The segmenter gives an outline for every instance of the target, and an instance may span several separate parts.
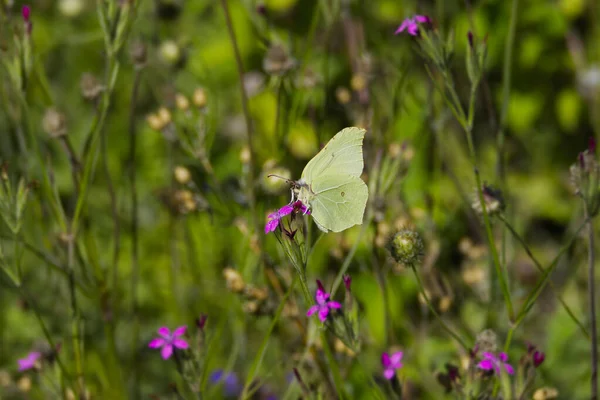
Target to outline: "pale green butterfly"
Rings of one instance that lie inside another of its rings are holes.
[[[364,167],[362,147],[366,130],[355,127],[348,127],[337,133],[317,155],[310,160],[302,172],[301,179],[294,183],[293,195],[310,209],[311,214],[319,229],[325,232],[331,231],[339,232],[358,224],[362,224],[368,197],[368,190],[367,186],[360,177]]]

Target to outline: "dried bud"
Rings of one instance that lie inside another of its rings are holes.
[[[486,329],[477,335],[475,346],[478,350],[483,353],[487,352],[492,353],[496,353],[497,349],[497,336],[495,332],[490,329]]]
[[[129,50],[130,57],[132,61],[136,68],[141,68],[146,65],[147,57],[147,48],[144,42],[140,40],[136,40],[131,43]]]
[[[347,88],[343,87],[338,87],[335,92],[336,98],[339,103],[343,105],[347,104],[351,101],[352,97],[351,93]]]
[[[501,191],[490,186],[484,183],[482,189],[482,193],[485,204],[486,211],[488,215],[492,215],[500,213],[504,210],[505,206],[504,199]],[[474,197],[472,207],[478,214],[482,214],[483,210],[479,197],[479,195],[477,192],[472,196]]]
[[[424,252],[424,244],[420,236],[417,232],[407,229],[403,229],[392,236],[388,243],[388,250],[396,262],[407,266],[414,267],[421,262],[420,260]]]
[[[557,389],[556,388],[548,387],[544,387],[536,390],[533,395],[532,399],[535,400],[548,400],[557,399],[559,393]]]
[[[187,184],[191,179],[191,172],[185,167],[181,166],[177,166],[174,170],[174,176],[176,181],[181,184]]]
[[[66,119],[65,115],[54,108],[48,108],[45,113],[42,122],[43,129],[50,137],[54,138],[58,138],[67,135],[67,130]]]
[[[192,99],[193,104],[198,108],[203,108],[206,106],[207,102],[207,96],[205,90],[202,88],[196,88],[193,94]]]
[[[156,114],[149,114],[146,118],[146,120],[151,129],[158,131],[162,130],[164,126],[160,117]]]
[[[285,74],[295,67],[296,63],[294,59],[290,57],[288,53],[283,46],[277,44],[271,46],[268,50],[266,55],[263,61],[263,68],[268,74],[281,76]]]
[[[187,97],[181,93],[177,93],[175,97],[175,100],[176,106],[179,110],[184,111],[188,110],[190,105],[190,103]]]
[[[474,41],[473,34],[470,30],[467,34],[468,42],[470,47],[473,48],[474,44],[473,39]]]
[[[171,40],[166,40],[161,44],[159,52],[162,58],[166,63],[170,65],[174,65],[180,62],[182,57],[182,53],[180,47],[175,41]]]
[[[589,140],[588,149],[578,154],[578,161],[570,167],[570,178],[576,194],[581,197],[586,204],[590,216],[595,216],[600,208],[600,165],[597,160],[595,153],[596,148],[596,144],[594,140]]]
[[[97,99],[104,89],[104,87],[100,81],[93,74],[85,72],[81,77],[80,82],[80,87],[81,93],[84,99],[92,101]]]
[[[354,74],[351,79],[350,86],[352,90],[357,92],[362,90],[366,88],[366,86],[367,82],[365,77],[361,74]]]
[[[172,120],[171,113],[166,107],[162,107],[157,111],[157,115],[161,122],[163,127],[169,124]]]
[[[223,275],[225,278],[228,289],[235,293],[241,293],[244,289],[246,285],[241,275],[235,269],[227,267],[223,271]]]

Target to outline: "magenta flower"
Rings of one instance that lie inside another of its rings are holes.
[[[384,352],[381,357],[381,363],[384,368],[384,372],[383,374],[386,379],[391,380],[395,375],[395,371],[403,366],[401,362],[404,352],[400,351],[395,353],[390,356],[387,352]]]
[[[318,311],[318,317],[320,321],[324,323],[329,315],[330,309],[341,309],[341,304],[335,301],[328,301],[330,294],[326,293],[320,281],[317,280],[318,287],[316,293],[315,300],[316,298],[317,305],[312,306],[306,313],[307,317],[310,317]]]
[[[296,201],[281,208],[277,211],[268,215],[268,221],[265,226],[265,235],[276,230],[280,223],[280,221],[283,217],[292,213],[293,212],[306,214],[310,214],[310,209],[300,201]]]
[[[415,17],[405,19],[395,32],[395,36],[396,35],[405,31],[412,36],[419,36],[419,24],[430,24],[431,20],[428,16],[418,15],[413,16]]]
[[[268,215],[268,221],[265,226],[265,234],[275,231],[279,225],[280,221],[284,216],[288,215],[292,212],[294,208],[292,205],[288,204],[277,211]]]
[[[161,355],[164,360],[170,358],[173,353],[173,348],[183,349],[187,349],[189,346],[185,339],[180,338],[185,334],[187,327],[185,326],[180,326],[171,333],[168,327],[162,327],[158,329],[159,338],[156,338],[149,342],[149,347],[155,349],[161,348]]]
[[[31,369],[35,367],[42,355],[40,352],[30,352],[25,358],[21,359],[18,360],[19,370],[19,371],[23,371]]]
[[[484,359],[479,362],[478,367],[484,370],[493,370],[496,374],[500,375],[502,368],[510,375],[514,374],[514,370],[512,366],[508,362],[508,357],[506,353],[502,352],[496,356],[493,354],[486,351],[483,355]]]
[[[29,22],[30,18],[30,14],[31,10],[29,6],[27,5],[23,5],[21,11],[23,20],[26,22]]]

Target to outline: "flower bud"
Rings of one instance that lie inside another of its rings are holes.
[[[235,293],[241,293],[244,289],[246,285],[241,275],[235,269],[227,267],[223,271],[223,275],[226,281],[228,289]]]
[[[199,108],[203,108],[206,106],[207,102],[207,96],[205,90],[202,88],[196,88],[193,94],[192,101],[195,106]]]
[[[191,175],[190,171],[186,167],[180,166],[176,166],[174,170],[174,176],[176,181],[181,184],[187,184],[191,179]]]
[[[179,46],[175,41],[171,40],[166,40],[161,44],[159,52],[162,58],[166,63],[170,65],[174,65],[178,63],[182,58],[182,54],[181,50]]]
[[[187,97],[181,93],[177,93],[175,97],[175,100],[176,106],[179,110],[184,111],[188,110],[189,108],[190,103]]]
[[[97,99],[104,89],[104,87],[100,81],[93,74],[85,72],[81,77],[80,82],[80,88],[82,96],[84,99],[92,101]]]
[[[285,74],[293,68],[295,67],[296,63],[294,59],[290,57],[288,53],[284,47],[278,44],[271,46],[268,50],[263,61],[263,68],[267,74],[280,76]]]
[[[339,103],[343,105],[347,104],[351,101],[352,97],[351,93],[347,88],[343,87],[338,87],[335,92],[336,98]]]
[[[131,43],[129,50],[129,54],[132,61],[136,68],[141,68],[146,65],[147,57],[147,48],[144,42],[140,40],[136,40]]]
[[[413,267],[419,263],[424,251],[424,244],[420,236],[417,232],[407,229],[403,229],[392,236],[388,243],[388,249],[391,255],[394,259],[398,263]]]
[[[66,119],[65,115],[54,108],[48,108],[45,113],[42,121],[42,125],[44,130],[50,137],[54,138],[58,138],[67,135],[67,130]]]
[[[163,127],[169,124],[172,120],[171,113],[166,107],[162,107],[158,110],[157,115],[161,122]]]
[[[201,314],[195,321],[196,325],[198,328],[198,329],[203,330],[205,326],[208,316],[205,314]]]
[[[485,204],[486,211],[488,215],[492,215],[501,213],[505,207],[504,199],[501,191],[490,186],[484,183],[482,189],[482,193]],[[478,214],[482,214],[483,210],[479,197],[479,193],[476,193],[472,196],[474,197],[472,207]]]
[[[164,126],[160,117],[156,114],[149,114],[146,118],[146,120],[151,129],[155,130],[156,131],[160,131]]]

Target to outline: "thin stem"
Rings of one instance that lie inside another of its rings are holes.
[[[505,179],[505,166],[504,153],[505,133],[504,129],[508,112],[508,108],[510,96],[512,65],[512,58],[515,40],[516,25],[518,14],[518,6],[519,0],[512,0],[508,35],[505,48],[503,67],[503,100],[499,126],[499,130],[497,136],[498,166],[498,173],[502,187]]]
[[[68,278],[71,307],[71,324],[72,344],[74,353],[76,373],[76,387],[80,395],[84,393],[85,387],[81,350],[80,343],[81,337],[80,328],[79,313],[76,294],[74,263],[74,245],[75,237],[71,232],[68,236],[67,247],[67,262],[69,274],[69,280]]]
[[[131,220],[130,224],[131,248],[131,280],[130,284],[131,302],[131,315],[134,316],[133,324],[134,326],[132,338],[134,345],[139,343],[139,322],[137,310],[138,306],[137,301],[137,292],[139,277],[139,246],[138,223],[138,205],[136,157],[137,142],[135,113],[137,100],[141,78],[142,69],[136,68],[130,103],[128,131],[129,141],[129,178],[131,195],[130,202],[130,206]],[[136,365],[138,358],[138,352],[133,352],[132,363],[133,370],[132,387],[137,391],[138,385],[138,375]],[[118,270],[115,266],[113,273],[113,290],[115,294],[118,280]],[[135,393],[139,396],[139,392]]]
[[[245,119],[247,133],[246,137],[250,158],[248,162],[247,183],[247,188],[251,215],[250,217],[254,230],[257,235],[260,231],[258,216],[256,212],[256,202],[254,190],[254,162],[256,159],[256,153],[252,142],[253,128],[252,121],[248,105],[248,99],[244,84],[244,67],[232,21],[227,0],[220,0],[224,15],[230,40],[233,48],[239,79],[239,84],[243,114]],[[262,245],[263,237],[259,233],[258,238],[259,247],[261,250],[261,259],[262,257]]]
[[[523,238],[518,234],[514,228],[506,219],[501,213],[498,217],[504,224],[508,230],[512,233],[513,237],[520,243],[525,251],[529,257],[534,263],[537,268],[542,274],[546,271],[541,264],[534,256],[531,251],[529,247],[525,242]],[[562,297],[552,281],[550,279],[549,284],[562,306],[572,319],[578,326],[587,338],[590,339],[589,333],[587,331],[585,327],[574,314],[573,312],[562,298]]]
[[[586,202],[583,200],[584,210],[584,214],[587,221],[588,237],[588,292],[590,312],[591,338],[592,345],[591,354],[591,400],[598,400],[598,352],[597,333],[595,307],[595,273],[594,269],[595,265],[595,244],[593,226],[593,222],[590,216],[589,210]]]
[[[410,268],[413,272],[417,281],[420,290],[427,305],[430,310],[439,321],[444,329],[459,343],[464,350],[468,350],[469,348],[466,344],[446,323],[435,309],[435,308],[431,303],[429,298],[426,292],[422,281],[417,271],[415,265]]]

